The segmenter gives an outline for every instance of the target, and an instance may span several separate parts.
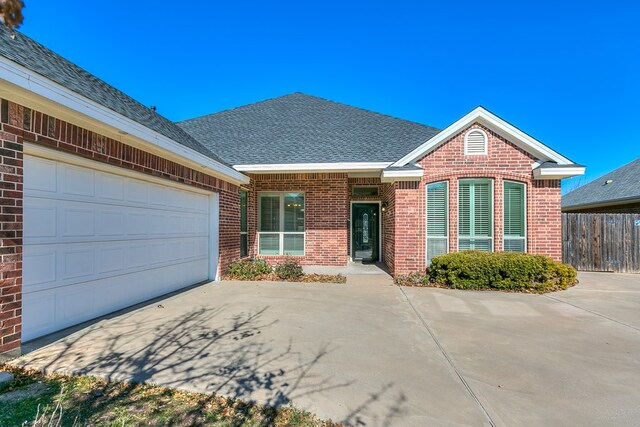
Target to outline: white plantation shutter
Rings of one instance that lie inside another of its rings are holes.
[[[504,201],[503,225],[504,233],[504,238],[503,243],[504,251],[523,252],[526,250],[526,236],[525,185],[517,182],[504,181],[504,193],[503,197]]]
[[[487,154],[487,138],[486,134],[482,131],[476,129],[468,132],[465,136],[465,155],[482,155]]]
[[[433,257],[443,254],[448,252],[448,182],[444,181],[427,185],[426,218],[427,222],[426,226],[427,234],[427,265],[429,265]]]
[[[458,215],[458,246],[459,250],[466,250],[473,249],[491,251],[493,247],[492,240],[493,216],[492,186],[493,182],[490,180],[466,180],[459,180]]]

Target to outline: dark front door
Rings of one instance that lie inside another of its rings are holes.
[[[379,257],[378,249],[379,245],[379,205],[372,203],[354,203],[352,206],[352,258],[355,260],[361,260],[364,262],[373,262],[378,261]]]

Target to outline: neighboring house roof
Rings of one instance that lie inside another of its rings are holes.
[[[146,106],[40,44],[19,32],[11,33],[4,25],[0,25],[0,55],[64,87],[136,122],[172,140],[223,164],[221,159],[173,122],[156,113]]]
[[[562,198],[562,208],[569,210],[573,208],[590,207],[619,204],[640,200],[640,158],[639,158],[593,181],[566,194]]]
[[[438,129],[428,126],[305,94],[299,92],[177,123],[197,139],[232,165],[242,165],[332,163],[392,163],[438,133]]]

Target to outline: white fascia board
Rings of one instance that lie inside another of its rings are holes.
[[[418,160],[434,149],[477,121],[493,130],[521,148],[537,157],[546,161],[553,161],[561,165],[567,165],[574,164],[570,160],[503,120],[481,107],[476,108],[446,128],[426,142],[393,164],[396,168]]]
[[[62,86],[4,57],[0,57],[0,78],[14,85],[69,109],[114,128],[120,133],[124,132],[138,138],[163,150],[168,151],[190,162],[200,165],[203,173],[208,169],[235,183],[249,183],[249,178],[233,169],[216,161],[118,113]]]
[[[580,167],[575,166],[573,167],[569,166],[560,168],[557,167],[553,168],[537,168],[533,170],[533,175],[535,180],[556,179],[561,179],[584,175],[585,171],[585,167],[580,166]]]
[[[408,181],[420,181],[423,175],[424,170],[420,169],[421,170],[395,170],[397,171],[389,170],[383,170],[381,176],[380,175],[381,182]]]
[[[341,162],[339,163],[302,163],[280,164],[257,164],[235,165],[232,167],[241,172],[264,173],[304,172],[308,171],[315,172],[343,172],[356,171],[379,170],[383,169],[391,165],[391,162]]]

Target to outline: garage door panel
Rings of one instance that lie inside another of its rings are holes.
[[[25,160],[23,325],[23,339],[28,340],[161,295],[207,279],[209,275],[209,196],[84,167],[27,156]]]
[[[29,160],[29,167],[24,167],[24,190],[29,192],[34,195],[44,195],[57,193],[57,168],[58,162],[51,160],[30,157]]]
[[[124,202],[124,195],[125,177],[102,173],[98,173],[96,181],[96,194],[99,199],[111,202]]]
[[[23,238],[25,239],[25,243],[29,243],[29,239],[37,239],[56,238],[58,227],[57,223],[58,219],[57,211],[57,207],[53,206],[44,199],[29,199],[25,197],[23,212],[23,219],[24,223],[29,225],[29,227],[24,227]]]
[[[41,244],[66,242],[70,243],[86,241],[113,240],[125,240],[145,238],[162,238],[169,235],[191,237],[208,235],[208,214],[192,213],[179,214],[175,212],[128,206],[105,205],[93,203],[26,196],[24,203],[25,223],[29,224],[24,233],[25,244]]]
[[[23,311],[23,340],[26,341],[82,322],[148,300],[157,296],[178,290],[203,280],[199,272],[208,265],[207,259],[180,264],[165,266],[147,271],[142,271],[118,278],[113,277],[87,282],[83,282],[60,288],[47,289],[25,295],[25,303]],[[126,294],[126,302],[122,300]]]
[[[91,198],[95,195],[94,180],[94,171],[90,169],[86,168],[69,165],[64,165],[61,169],[63,176],[60,182],[61,194],[73,196],[82,196]]]
[[[66,286],[84,281],[101,279],[110,276],[123,275],[152,269],[165,264],[180,264],[201,261],[208,262],[208,236],[195,237],[122,241],[103,241],[38,245],[26,245],[24,249],[24,262],[29,268],[24,271],[23,287],[25,293],[33,292],[45,289]]]
[[[25,267],[23,270],[23,292],[26,293],[32,290],[52,287],[58,279],[57,275],[58,271],[56,257],[56,252],[54,247],[46,246],[25,246],[23,253],[23,264]]]

